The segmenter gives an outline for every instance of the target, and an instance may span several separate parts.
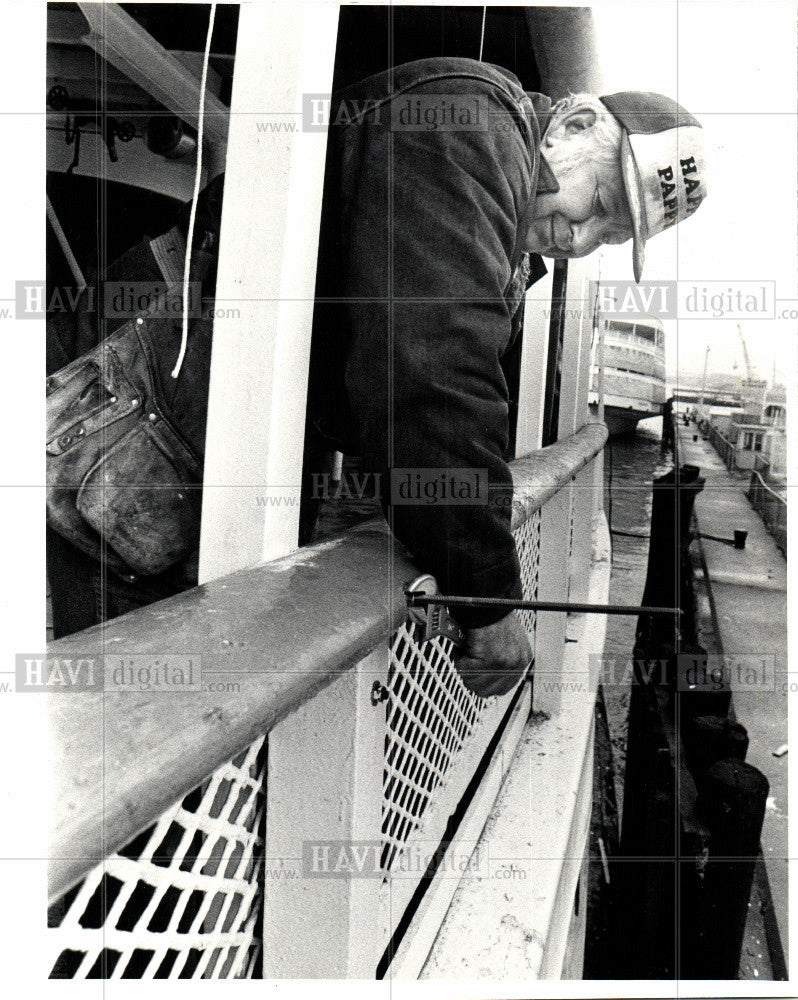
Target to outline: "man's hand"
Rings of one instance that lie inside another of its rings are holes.
[[[491,625],[465,631],[466,644],[462,654],[456,661],[455,665],[465,685],[474,693],[483,697],[505,694],[513,688],[532,659],[532,652],[525,629],[513,610],[506,617]]]

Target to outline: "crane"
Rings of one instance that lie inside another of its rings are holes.
[[[750,360],[746,342],[740,325],[738,322],[737,327],[742,347],[746,371],[746,378],[749,383],[755,381],[755,372]]]
[[[703,412],[706,388],[707,370],[709,354],[711,349],[709,344],[707,344],[705,350],[705,354],[702,379],[701,388],[701,394],[699,404],[699,411]]]

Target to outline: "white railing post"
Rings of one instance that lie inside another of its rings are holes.
[[[566,314],[565,341],[571,340],[571,367],[565,368],[565,355],[563,359],[563,382],[567,373],[569,386],[565,401],[561,399],[560,421],[560,437],[579,429],[588,420],[588,396],[592,369],[590,363],[593,320],[594,297],[591,293],[590,279],[591,271],[584,260],[569,261],[568,288],[568,306]],[[563,401],[566,405],[568,412],[564,420]],[[578,316],[567,314],[578,312]]]
[[[593,538],[593,525],[595,506],[595,459],[590,462],[576,475],[573,485],[573,536],[569,572],[569,600],[576,602],[588,602],[590,577],[589,573]]]
[[[199,576],[202,583],[234,570],[284,555],[297,545],[307,379],[327,133],[304,130],[301,116],[304,92],[327,93],[331,90],[339,5],[320,3],[292,4],[241,4],[231,109],[219,259],[208,413]]]
[[[268,748],[263,967],[263,978],[374,978],[377,964],[388,938],[381,924],[380,883],[381,808],[385,727],[385,704],[372,699],[372,685],[386,682],[387,650],[383,643],[359,665],[345,673],[270,732]]]
[[[582,393],[580,375],[582,367],[587,368],[587,361],[581,357],[583,346],[583,328],[589,331],[590,323],[585,320],[583,302],[586,277],[584,262],[579,260],[569,261],[566,288],[566,301],[564,310],[560,392],[557,438],[562,439],[572,434],[584,423],[584,419],[576,410],[582,399]]]
[[[546,367],[544,360],[547,356],[551,309],[552,273],[550,273],[532,286],[526,295],[525,303],[519,386],[520,386],[515,451],[516,456],[523,456],[533,452],[541,447]]]
[[[568,549],[570,526],[569,487],[564,487],[541,508],[539,599],[545,601],[566,601],[568,597]],[[567,619],[565,614],[546,612],[537,615],[534,696],[534,709],[552,715],[558,712],[562,702],[562,691],[555,687],[562,678],[563,658]]]

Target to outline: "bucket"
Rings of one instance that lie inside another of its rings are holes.
[[[734,530],[734,547],[741,550],[745,548],[748,531],[742,530]]]

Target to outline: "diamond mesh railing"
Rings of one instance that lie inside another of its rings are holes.
[[[408,621],[397,630],[390,643],[389,690],[385,752],[381,863],[386,874],[390,873],[411,833],[420,826],[435,791],[451,774],[460,752],[481,727],[496,727],[496,712],[486,710],[488,703],[465,688],[454,665],[453,646],[449,638],[439,637],[420,645],[422,626]],[[523,592],[527,599],[536,599],[539,578],[540,514],[536,512],[514,531],[519,556]],[[522,611],[521,616],[534,651],[536,616],[535,611]],[[461,794],[472,775],[467,772],[459,781]]]
[[[438,637],[422,646],[419,642],[422,626],[409,622],[398,630],[391,641],[388,686],[390,693],[385,748],[381,867],[390,872],[411,832],[417,828],[436,789],[444,779],[455,757],[479,723],[484,701],[467,690],[453,666],[453,647],[450,639]]]
[[[152,826],[96,868],[51,908],[48,923],[57,930],[55,937],[59,951],[50,971],[51,978],[248,978],[258,975],[261,943],[262,875],[265,811],[264,793],[266,737],[261,738],[168,811]]]
[[[244,658],[241,689],[234,695],[198,695],[184,700],[98,701],[55,714],[63,743],[81,749],[65,759],[63,803],[56,810],[48,963],[53,978],[248,978],[262,976],[265,909],[275,919],[266,899],[265,844],[267,840],[267,733],[392,634],[386,653],[387,706],[382,714],[384,760],[368,763],[382,770],[381,822],[369,828],[369,836],[381,845],[381,871],[389,880],[412,838],[426,834],[435,843],[441,836],[503,716],[504,701],[478,698],[465,688],[455,667],[451,640],[441,637],[420,645],[419,626],[405,619],[403,586],[416,569],[393,551],[386,529],[363,526],[344,538],[205,585],[200,601],[190,592],[53,645],[50,654],[65,656],[90,644],[134,643],[132,624],[140,623],[141,649],[188,649],[200,634],[214,673],[229,671]],[[574,532],[573,477],[604,446],[604,425],[588,425],[572,437],[513,464],[516,488],[513,522],[525,598],[537,599],[541,582],[541,508],[549,502],[570,504],[563,546],[570,551]],[[293,572],[309,564],[314,571],[303,575],[303,628],[289,628],[269,611],[297,601]],[[104,745],[120,748],[111,762],[104,750],[87,754],[85,733],[96,732],[93,712],[102,711]],[[98,864],[94,826],[98,814],[119,847]],[[519,612],[535,650],[536,612]],[[182,784],[177,804],[166,809],[156,804]],[[132,738],[142,759],[130,759],[120,744]],[[349,603],[329,600],[333,580]],[[149,743],[160,742],[161,763],[152,763]],[[146,775],[163,786],[149,797]],[[133,736],[129,719],[135,709],[137,723]]]

